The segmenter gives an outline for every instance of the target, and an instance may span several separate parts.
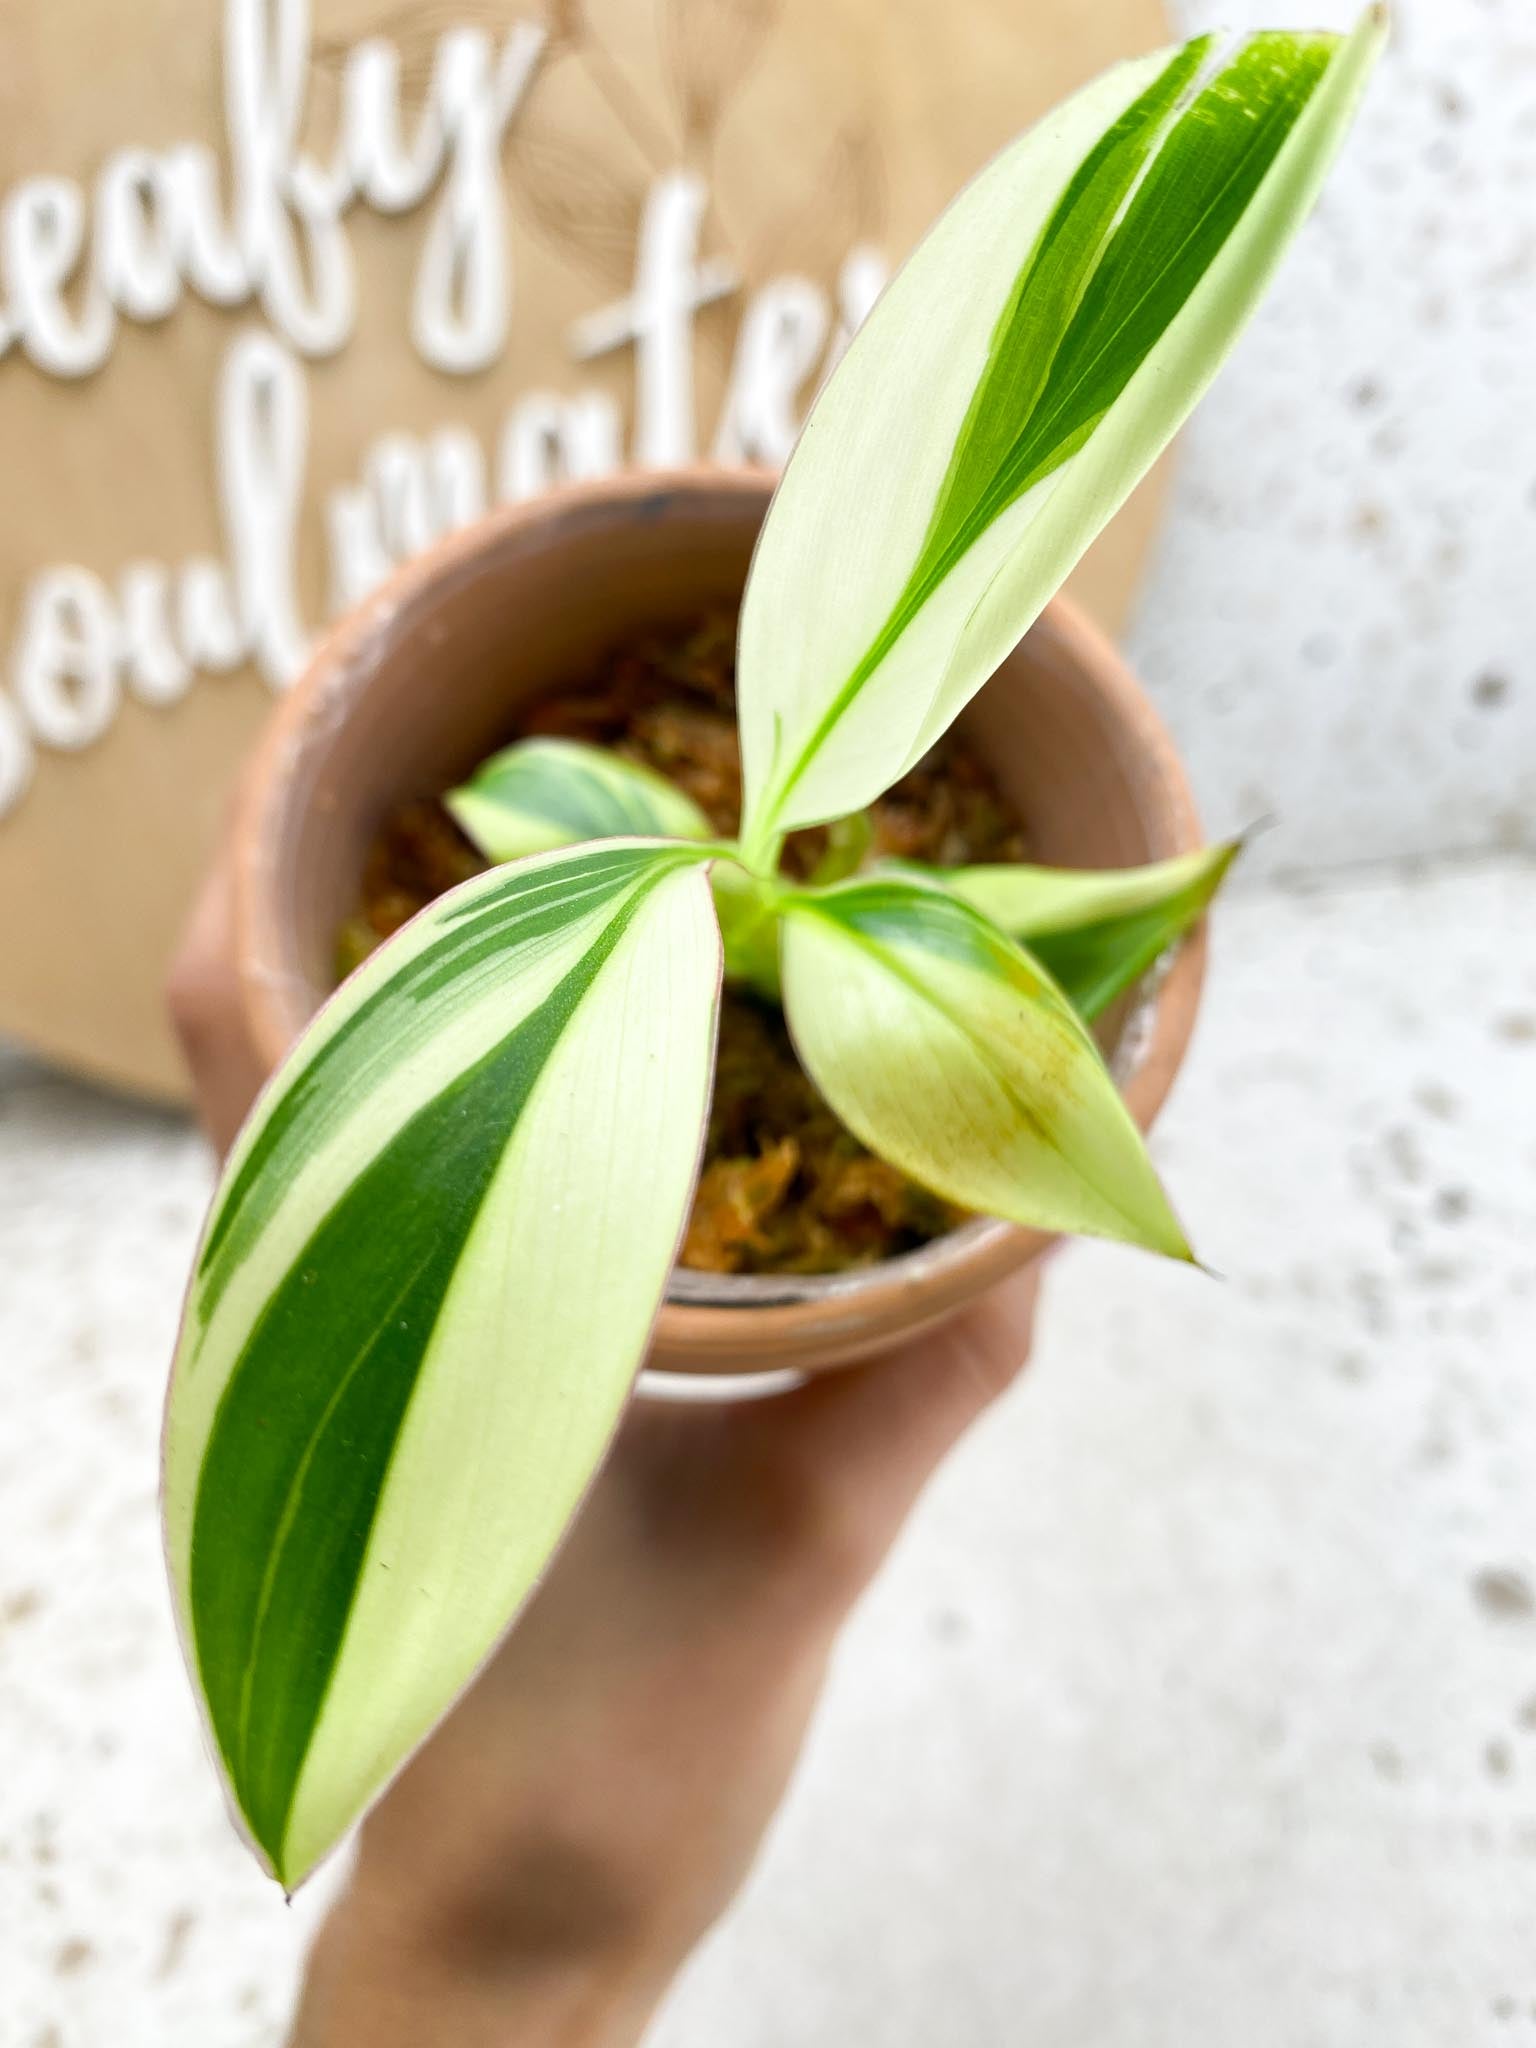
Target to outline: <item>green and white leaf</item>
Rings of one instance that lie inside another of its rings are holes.
[[[225,1170],[192,1282],[168,1405],[164,1484],[168,1555],[185,1642],[236,1807],[273,1872],[291,1889],[331,1849],[465,1685],[542,1574],[606,1448],[637,1371],[676,1250],[696,1173],[710,1084],[720,952],[704,856],[694,849],[615,841],[491,871],[440,899],[364,964],[324,1009],[264,1093]]]
[[[864,807],[923,754],[1023,635],[1075,562],[1183,423],[1254,308],[1340,143],[1385,34],[1384,9],[1372,6],[1352,37],[1271,32],[1252,37],[1199,84],[1216,48],[1211,37],[1117,68],[1064,105],[987,167],[930,232],[882,298],[818,400],[772,504],[749,579],[741,627],[739,684],[750,851],[763,855],[780,833]]]
[[[563,847],[617,837],[647,837],[702,841],[712,837],[710,822],[688,796],[663,777],[608,750],[554,738],[536,738],[514,744],[482,763],[468,782],[445,797],[446,806],[464,832],[491,862],[504,862]]]
[[[1240,842],[1229,842],[1191,854],[1130,870],[1092,872],[1003,864],[945,871],[938,877],[946,887],[1026,946],[1048,971],[1084,1020],[1091,1021],[1134,983],[1203,916],[1240,850]]]
[[[784,899],[782,947],[785,1012],[801,1060],[834,1111],[867,1146],[918,1181],[958,1204],[1035,1228],[1116,1238],[1187,1260],[1190,1250],[1148,1158],[1143,1140],[1081,1019],[1031,958],[972,908],[935,885],[896,876],[876,876]]]

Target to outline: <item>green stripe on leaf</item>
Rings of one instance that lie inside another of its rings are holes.
[[[1068,457],[1115,403],[1192,295],[1248,207],[1338,50],[1335,36],[1256,35],[1199,96],[1170,132],[1093,269],[1035,408],[971,519],[974,525],[998,514]]]
[[[1206,35],[1179,50],[1158,78],[1108,130],[1074,175],[1019,276],[989,344],[986,365],[957,440],[922,551],[892,612],[834,701],[805,751],[810,754],[930,597],[994,519],[1028,487],[1022,477],[1039,467],[1041,437],[1036,423],[1049,411],[1071,351],[1070,336],[1086,282],[1123,205],[1167,123],[1207,58],[1216,39]],[[1051,446],[1056,463],[1071,453],[1069,434],[1060,430]]]
[[[720,949],[703,854],[681,846],[620,846],[551,857],[467,883],[382,948],[294,1049],[230,1169],[214,1226],[233,1215],[189,1307],[167,1416],[166,1513],[173,1582],[214,1737],[239,1811],[274,1871],[292,1885],[328,1850],[466,1682],[542,1571],[602,1453],[633,1380],[687,1213],[707,1103]],[[417,1012],[448,976],[465,1014],[420,1034]],[[321,1067],[329,1116],[293,1111]],[[358,1091],[389,1114],[343,1112]]]
[[[204,1455],[192,1533],[192,1592],[200,1670],[215,1734],[256,1838],[277,1863],[298,1775],[330,1679],[398,1429],[488,1184],[560,1033],[629,922],[637,900],[632,895],[595,945],[545,1002],[475,1067],[446,1086],[375,1159],[322,1221],[273,1294],[233,1370]]]
[[[434,1027],[460,1008],[481,974],[497,974],[510,951],[557,935],[632,889],[654,863],[651,848],[598,847],[553,867],[538,863],[470,885],[438,900],[360,968],[320,1014],[306,1038],[308,1055],[270,1100],[264,1115],[246,1130],[221,1183],[198,1263],[197,1313],[206,1321],[265,1218],[305,1156],[321,1145],[345,1117],[367,1108],[382,1074],[398,1066],[403,1045],[425,1040]]]
[[[924,753],[1007,654],[1187,416],[1248,318],[1341,140],[1386,30],[1381,9],[1370,9],[1352,38],[1270,32],[1254,37],[1177,113],[1211,47],[1207,40],[1104,78],[997,159],[956,201],[892,285],[819,398],[769,513],[744,605],[740,677],[750,853],[761,858],[783,832],[865,805]],[[1003,292],[980,287],[1016,241]]]

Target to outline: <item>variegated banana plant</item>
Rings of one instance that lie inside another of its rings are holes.
[[[1004,657],[1187,415],[1249,314],[1340,142],[1386,28],[1374,7],[1351,36],[1263,32],[1225,50],[1209,37],[1123,65],[997,157],[944,215],[880,301],[816,404],[769,512],[745,595],[737,663],[746,811],[740,842],[722,843],[677,790],[599,753],[534,742],[488,762],[453,807],[496,866],[433,904],[348,979],[294,1048],[252,1113],[223,1174],[196,1264],[169,1396],[163,1477],[169,1562],[188,1658],[235,1809],[266,1865],[291,1888],[337,1843],[473,1676],[545,1570],[613,1438],[678,1251],[708,1111],[722,949],[726,969],[778,990],[803,1063],[834,1110],[869,1147],[954,1203],[1052,1231],[1093,1233],[1187,1258],[1186,1240],[1085,1024],[1205,908],[1231,848],[1125,876],[864,868],[856,815],[927,751]],[[796,886],[778,868],[787,832],[847,818],[820,878]]]

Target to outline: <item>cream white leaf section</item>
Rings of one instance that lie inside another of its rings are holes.
[[[542,1572],[604,1451],[635,1376],[675,1253],[697,1168],[709,1090],[721,950],[703,850],[629,839],[498,868],[440,899],[350,977],[274,1078],[224,1172],[190,1293],[167,1413],[164,1484],[168,1555],[184,1639],[234,1804],[265,1861],[291,1888],[336,1841],[454,1697]]]
[[[1023,939],[1114,921],[1158,908],[1193,891],[1214,890],[1235,857],[1237,845],[1231,842],[1139,868],[1116,870],[1063,870],[1030,865],[993,864],[943,871],[942,884],[1010,935]]]
[[[286,1847],[297,1868],[316,1862],[426,1733],[522,1604],[575,1511],[630,1392],[664,1278],[672,1264],[698,1162],[711,1066],[719,940],[702,867],[665,879],[641,905],[595,989],[556,1044],[491,1185],[442,1311],[389,1471],[334,1676],[297,1789]]]
[[[318,1216],[324,1215],[442,1089],[444,1079],[471,1067],[544,1002],[588,952],[646,870],[629,849],[527,861],[515,876],[485,876],[440,899],[373,953],[321,1010],[249,1116],[223,1169],[189,1294],[167,1424],[165,1468],[167,1532],[173,1573],[186,1576],[199,1457],[242,1340],[262,1312],[273,1277],[297,1260]]]
[[[777,793],[780,777],[814,735],[840,682],[854,672],[900,597],[920,553],[997,326],[1023,266],[1071,176],[1096,141],[1164,71],[1174,52],[1166,50],[1116,69],[1058,110],[986,167],[932,229],[885,291],[816,402],[775,495],[753,562],[740,625],[738,697],[749,817]],[[982,563],[926,628],[885,659],[877,690],[865,691],[775,824],[785,827],[859,809],[894,780],[964,619],[1002,557],[1002,541],[995,560]]]
[[[876,878],[785,901],[782,968],[786,1014],[801,1060],[834,1111],[872,1150],[949,1200],[1035,1228],[1115,1238],[1187,1260],[1189,1249],[1131,1118],[1086,1029],[1043,970],[977,912],[935,887],[895,877]]]

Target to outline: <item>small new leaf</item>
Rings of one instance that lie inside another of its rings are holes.
[[[676,1250],[696,1173],[711,1070],[720,952],[704,860],[695,849],[616,842],[493,870],[441,898],[361,966],[314,1021],[265,1092],[222,1176],[188,1300],[166,1416],[164,1495],[168,1556],[184,1640],[235,1806],[272,1870],[290,1890],[341,1837],[466,1684],[543,1572],[604,1452],[634,1379]]]
[[[1110,1237],[1188,1260],[1190,1251],[1130,1116],[1086,1028],[1056,987],[1020,947],[969,906],[934,885],[896,876],[877,876],[785,899],[782,954],[785,1013],[801,1060],[838,1117],[873,1150],[926,1186],[960,1205],[1042,1230]]]
[[[711,838],[710,821],[680,789],[653,771],[605,750],[562,739],[531,739],[514,744],[483,763],[467,783],[449,794],[444,803],[459,825],[490,862],[506,862],[568,846],[618,837],[648,837],[700,841]]]
[[[947,871],[939,877],[946,887],[1016,939],[1046,968],[1081,1016],[1090,1022],[1138,981],[1202,917],[1241,849],[1241,842],[1228,842],[1193,854],[1131,870],[1100,872],[1066,871],[1030,866],[995,865]]]

